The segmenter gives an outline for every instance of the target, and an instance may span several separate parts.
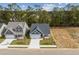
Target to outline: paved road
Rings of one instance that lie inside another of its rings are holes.
[[[8,48],[8,45],[11,44],[12,41],[16,39],[6,39],[0,44],[0,48]]]
[[[0,55],[79,55],[79,49],[67,49],[63,48],[65,49],[61,48],[60,49],[58,48],[47,48],[49,49],[43,48],[39,49],[35,49],[21,48],[9,48],[7,49],[0,49]]]
[[[31,39],[31,40],[30,44],[28,48],[40,48],[40,39]]]

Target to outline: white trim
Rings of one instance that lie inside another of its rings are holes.
[[[5,31],[4,35],[9,35],[7,34],[6,33],[7,31],[10,30],[14,35],[14,32],[10,29],[7,29],[6,32]]]
[[[0,29],[0,33],[1,37],[3,35],[1,34],[5,26],[6,29],[7,25],[3,24],[1,28]]]
[[[43,34],[44,33],[40,30],[38,26],[36,26],[38,27],[30,33],[32,33],[37,29],[37,30]]]
[[[26,22],[23,29],[23,36],[25,36],[26,32],[27,31],[28,31],[27,27],[26,26]]]
[[[19,23],[15,28],[16,29],[19,25],[22,29],[22,27]]]

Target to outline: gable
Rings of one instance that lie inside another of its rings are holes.
[[[1,24],[0,22],[0,29],[3,25],[2,22]]]
[[[1,33],[2,34],[4,34],[6,31],[7,29],[8,28],[4,27]]]
[[[15,28],[17,29],[21,29],[23,28],[19,25]]]
[[[18,32],[22,32],[23,30],[23,29],[19,24],[17,27],[13,28],[13,31]]]
[[[38,27],[36,26],[32,31],[31,33],[34,34],[42,34],[42,33]]]
[[[14,33],[10,30],[8,30],[4,33],[7,34],[12,34]]]
[[[31,34],[36,28],[37,26],[37,30],[41,32],[43,34],[47,34],[45,35],[50,34],[50,29],[49,24],[32,24],[31,28],[31,32],[30,30]]]

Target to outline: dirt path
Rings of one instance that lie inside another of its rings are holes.
[[[53,28],[51,31],[51,33],[57,45],[57,47],[66,48],[74,48],[78,47],[78,45],[72,38],[66,30],[62,28]]]

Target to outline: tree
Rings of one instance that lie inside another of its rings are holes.
[[[17,12],[17,11],[21,11],[21,10],[20,6],[15,3],[11,3],[13,4],[8,4],[8,7],[4,9],[6,10],[4,11],[8,11],[8,13],[6,13],[10,16],[9,20],[10,18],[10,21],[17,21],[17,18],[19,18],[15,15],[17,14],[18,16]]]

